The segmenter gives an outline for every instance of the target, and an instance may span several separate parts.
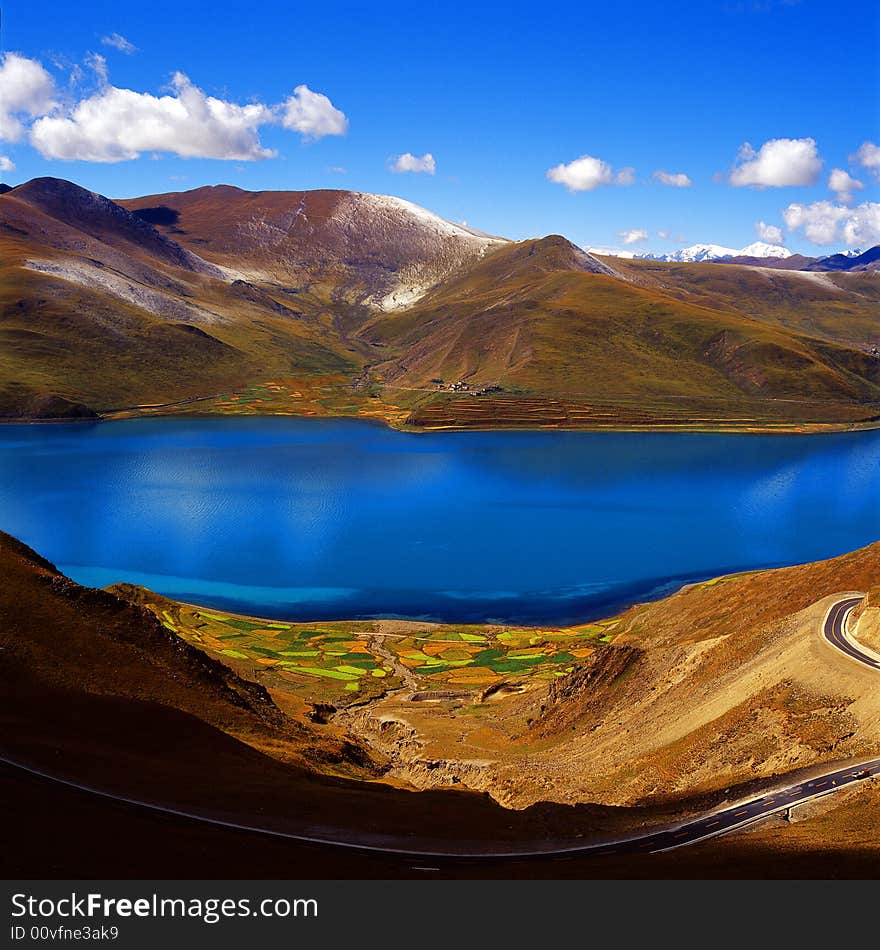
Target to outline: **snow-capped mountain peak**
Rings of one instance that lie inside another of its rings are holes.
[[[756,241],[737,252],[736,256],[763,258],[786,258],[792,256],[792,252],[780,245],[767,243],[760,241]]]

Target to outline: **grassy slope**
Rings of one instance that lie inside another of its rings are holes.
[[[614,260],[618,269],[631,278],[695,303],[747,315],[768,323],[832,341],[859,346],[874,344],[880,335],[877,318],[880,301],[880,280],[875,273],[823,273],[807,275],[774,269],[712,264],[669,264],[646,261]]]
[[[6,226],[0,233],[0,416],[30,415],[38,398],[54,393],[98,411],[146,403],[163,403],[242,388],[254,382],[292,374],[354,374],[363,361],[328,329],[333,319],[311,300],[296,301],[296,307],[268,293],[176,267],[127,242],[106,243],[7,195],[0,199],[0,219]],[[95,281],[90,285],[23,267],[27,260],[49,261],[53,266],[78,268]],[[123,299],[97,282],[108,275],[144,299]]]
[[[428,388],[433,377],[468,380],[472,385],[498,384],[511,390],[583,403],[638,403],[640,408],[658,414],[676,404],[720,419],[739,416],[802,420],[832,416],[844,419],[871,414],[864,406],[880,402],[880,363],[855,346],[831,342],[828,335],[811,335],[808,319],[797,326],[791,313],[806,305],[824,313],[830,296],[836,305],[837,339],[865,338],[877,304],[847,292],[835,293],[788,275],[801,295],[783,306],[754,307],[751,295],[761,297],[750,278],[747,290],[731,288],[729,276],[743,268],[716,268],[724,287],[702,295],[646,281],[626,283],[612,277],[537,267],[530,270],[509,266],[520,245],[494,252],[460,279],[431,294],[406,314],[377,317],[364,332],[368,338],[400,353],[376,367],[385,382],[397,387]],[[537,259],[554,251],[542,242],[531,242]],[[449,395],[433,396],[431,402],[450,404]]]

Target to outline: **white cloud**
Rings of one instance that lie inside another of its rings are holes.
[[[171,94],[159,96],[111,86],[106,83],[106,61],[95,53],[88,60],[101,82],[101,89],[64,110],[37,119],[31,127],[30,142],[44,157],[52,159],[112,162],[135,159],[145,152],[170,152],[184,158],[207,158],[247,161],[272,157],[277,153],[262,146],[259,136],[260,126],[278,122],[310,139],[343,133],[347,128],[347,118],[324,96],[301,84],[281,106],[271,107],[261,103],[241,105],[207,95],[182,73],[174,74]]]
[[[124,37],[117,32],[113,32],[101,38],[101,43],[106,46],[111,47],[127,55],[131,55],[137,51],[137,47]]]
[[[53,79],[40,63],[13,52],[0,58],[0,141],[20,141],[28,131],[31,144],[47,159],[112,162],[135,159],[145,152],[170,152],[183,157],[213,158],[245,161],[271,157],[276,153],[262,146],[259,135],[261,126],[278,123],[310,140],[346,132],[349,120],[326,96],[300,84],[285,102],[273,107],[259,102],[242,105],[207,95],[180,72],[173,76],[170,93],[158,96],[110,86],[105,57],[91,52],[84,62],[96,75],[99,89],[84,97],[58,104]],[[125,39],[114,34],[104,40]]]
[[[657,230],[657,236],[662,239],[669,239],[671,235],[669,231],[665,230]]]
[[[283,114],[282,123],[286,129],[298,132],[308,140],[314,140],[331,135],[337,136],[344,135],[348,130],[348,120],[344,113],[335,107],[326,95],[312,91],[306,84],[295,87],[293,95],[288,98],[283,105]]]
[[[827,201],[819,201],[808,205],[798,203],[790,204],[783,212],[783,217],[787,226],[790,230],[802,229],[808,239],[814,243],[826,245],[837,241],[841,222],[847,215],[850,210]]]
[[[584,248],[587,253],[602,256],[613,256],[627,259],[631,259],[635,257],[634,251],[613,246],[588,246]]]
[[[856,207],[843,223],[842,232],[843,239],[847,245],[854,247],[865,247],[880,244],[880,203],[874,202],[867,202]]]
[[[735,186],[770,187],[798,186],[811,185],[817,182],[823,163],[818,153],[815,140],[811,138],[798,139],[775,139],[765,142],[757,152],[747,142],[742,146],[737,157],[737,162],[730,175],[730,183]]]
[[[406,152],[389,160],[389,170],[395,173],[423,173],[432,175],[435,174],[436,166],[435,159],[431,153],[426,153],[420,157],[413,155],[412,153]]]
[[[46,113],[52,108],[55,88],[53,79],[40,63],[13,52],[4,55],[0,64],[0,141],[19,141],[25,133],[22,117],[32,118]]]
[[[856,162],[863,167],[871,171],[880,181],[880,146],[872,142],[865,141],[860,147],[854,155],[850,156],[851,160]]]
[[[663,185],[675,187],[688,187],[692,185],[692,180],[684,173],[670,173],[662,170],[658,170],[653,173],[653,179]]]
[[[347,173],[347,169],[342,166],[328,166],[326,169],[327,172],[333,174],[338,174],[342,175]]]
[[[14,171],[16,167],[14,162],[8,157],[4,155],[0,155],[0,171],[7,172]]]
[[[110,162],[134,159],[144,152],[171,152],[182,157],[251,160],[269,157],[275,154],[261,146],[258,133],[259,126],[273,120],[271,110],[263,104],[252,104],[244,106],[207,96],[182,73],[176,73],[172,80],[173,94],[158,97],[110,86],[79,102],[65,114],[41,117],[32,125],[30,141],[45,158]]]
[[[854,191],[861,190],[865,187],[862,182],[849,175],[845,170],[838,168],[834,168],[831,172],[829,178],[828,186],[831,191],[835,192],[838,200],[844,203],[848,203],[852,200]]]
[[[784,243],[784,236],[781,228],[777,226],[768,224],[761,220],[756,223],[755,228],[759,239],[774,244],[780,245]]]
[[[624,244],[629,245],[645,241],[648,237],[648,232],[644,229],[629,229],[618,233],[618,237],[622,240]]]
[[[854,209],[827,201],[818,201],[808,205],[792,203],[782,213],[789,230],[803,229],[805,235],[811,242],[822,245],[829,245],[842,241],[851,246],[871,246],[880,242],[880,203],[865,202]]]
[[[615,174],[613,167],[607,162],[589,155],[584,155],[566,164],[560,164],[548,170],[545,176],[552,182],[564,185],[570,191],[590,191],[604,185],[631,185],[635,179],[635,169],[627,167],[621,169]]]

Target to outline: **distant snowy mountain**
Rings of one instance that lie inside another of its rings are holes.
[[[638,255],[647,259],[668,262],[680,262],[692,263],[737,256],[741,253],[735,249],[713,244],[696,244],[670,254],[658,255],[650,254]]]
[[[741,249],[735,249],[714,244],[695,244],[670,254],[660,255],[651,254],[635,255],[646,259],[666,262],[691,263],[720,260],[743,257],[775,259],[783,259],[791,256],[791,251],[780,245],[774,245],[759,241],[751,244]]]
[[[859,248],[852,248],[854,249],[849,249],[838,252],[836,256],[841,256],[851,258],[859,257],[864,253],[863,249]]]

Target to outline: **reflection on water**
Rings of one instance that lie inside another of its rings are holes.
[[[838,554],[880,538],[880,432],[802,437],[669,434],[521,432],[405,434],[355,420],[232,419],[156,419],[97,425],[0,427],[0,528],[20,537],[83,583],[97,586],[125,579],[182,599],[288,618],[427,616],[459,621],[492,619],[555,623],[582,619],[719,571],[806,561]]]

